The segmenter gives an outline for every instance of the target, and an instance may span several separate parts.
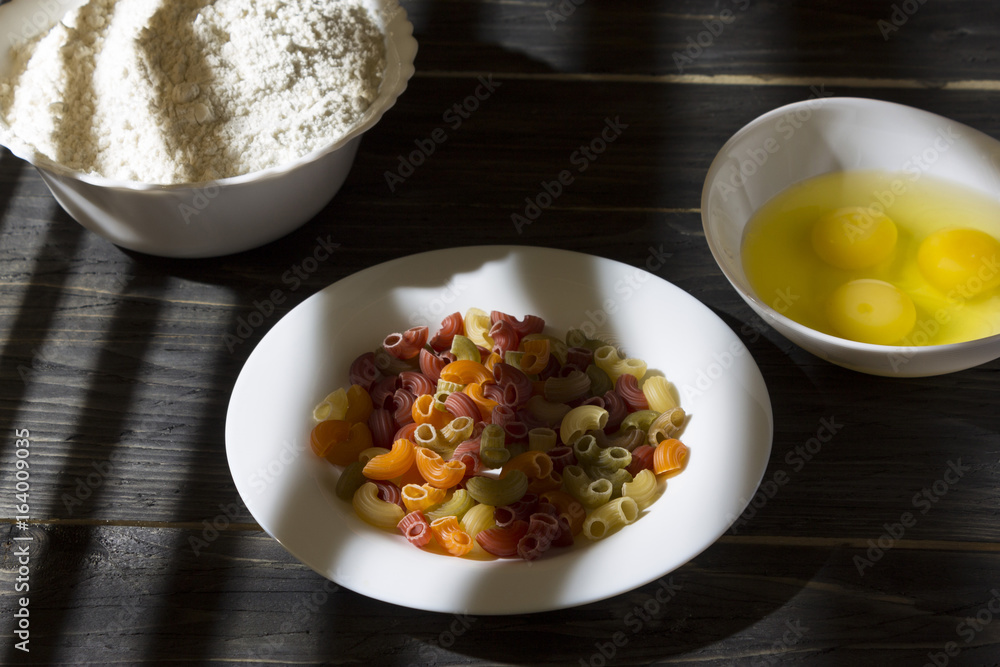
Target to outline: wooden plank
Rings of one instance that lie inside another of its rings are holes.
[[[871,3],[859,0],[795,3],[746,0],[659,2],[574,3],[525,1],[481,3],[458,0],[443,2],[404,1],[420,45],[418,66],[425,71],[465,69],[520,72],[747,75],[760,76],[855,77],[873,79],[914,79],[931,88],[947,80],[1000,79],[1000,63],[992,53],[1000,31],[1000,9],[988,0],[956,3]]]
[[[1000,650],[1000,597],[994,575],[999,563],[997,553],[913,550],[897,545],[860,574],[854,558],[866,558],[865,550],[838,546],[771,546],[731,540],[718,543],[684,567],[645,586],[605,601],[565,611],[496,617],[426,613],[374,601],[332,584],[293,560],[275,541],[263,534],[224,530],[195,555],[189,542],[203,533],[173,529],[75,526],[33,529],[30,601],[31,654],[6,650],[6,664],[55,664],[85,656],[90,661],[129,665],[181,661],[209,664],[240,660],[282,664],[370,662],[376,664],[600,664],[600,656],[614,652],[612,664],[687,661],[710,665],[747,664],[849,664],[857,660],[888,665],[921,664],[953,643],[964,664],[981,664]],[[6,620],[14,610],[12,544],[6,541],[0,578],[0,600]]]

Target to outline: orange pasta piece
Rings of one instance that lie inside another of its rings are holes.
[[[481,383],[469,383],[462,392],[469,396],[476,404],[482,416],[482,421],[490,423],[493,409],[499,404],[497,402],[484,396]]]
[[[524,354],[521,360],[521,370],[526,374],[530,375],[539,373],[546,368],[549,361],[550,351],[550,341],[546,339],[538,339],[526,341],[522,344]]]
[[[528,493],[539,495],[548,491],[560,489],[562,485],[562,479],[561,474],[554,470],[546,476],[529,479]]]
[[[416,461],[414,459],[414,463],[401,475],[390,480],[395,485],[401,488],[408,484],[415,484],[420,485],[426,482],[416,465]]]
[[[350,425],[347,421],[341,420],[326,420],[317,424],[312,430],[310,436],[310,442],[313,452],[320,457],[326,457],[335,444],[346,441],[349,437]]]
[[[363,469],[364,477],[375,480],[390,480],[404,474],[413,464],[415,457],[415,444],[407,439],[399,439],[394,442],[390,451],[376,456],[369,460]]]
[[[503,358],[499,354],[495,352],[491,352],[487,359],[483,363],[484,367],[492,373],[496,364],[502,362]]]
[[[434,520],[430,525],[432,533],[439,544],[452,555],[461,556],[472,550],[474,543],[471,537],[459,526],[458,519],[454,516],[448,516]]]
[[[347,439],[333,445],[326,455],[326,459],[337,466],[346,466],[358,460],[361,452],[373,446],[373,440],[371,431],[365,421],[351,424]]]
[[[682,469],[685,465],[688,459],[689,453],[689,448],[680,441],[674,438],[670,438],[660,442],[654,451],[653,458],[653,467],[654,471],[657,475]]]
[[[345,421],[352,423],[362,422],[367,421],[373,409],[373,403],[369,392],[359,385],[353,384],[347,391],[348,407],[345,417]]]
[[[422,476],[429,484],[441,489],[448,489],[459,483],[465,477],[466,465],[460,461],[454,460],[444,461],[439,454],[425,447],[418,447],[415,451],[416,466]]]
[[[427,483],[421,485],[415,484],[408,484],[402,487],[401,495],[404,504],[409,512],[417,510],[424,511],[444,501],[447,494],[446,490],[435,487]]]
[[[551,458],[544,451],[530,450],[517,455],[504,464],[499,476],[501,478],[505,477],[511,470],[516,469],[521,470],[530,480],[549,477],[553,471],[553,464]]]
[[[434,396],[430,394],[424,394],[417,397],[413,404],[411,412],[414,422],[419,425],[426,423],[431,425],[438,429],[442,428],[454,418],[452,414],[446,410],[439,410],[434,405]]]
[[[493,373],[489,370],[481,363],[469,360],[458,360],[448,364],[441,370],[440,379],[458,384],[465,385],[476,382],[481,383],[494,380]]]

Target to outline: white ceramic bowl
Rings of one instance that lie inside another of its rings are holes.
[[[812,330],[783,316],[753,292],[742,267],[740,250],[745,225],[758,208],[789,185],[829,172],[856,169],[873,169],[894,172],[910,169],[961,184],[1000,199],[1000,143],[988,135],[944,117],[899,104],[860,98],[821,98],[791,104],[762,115],[737,132],[721,149],[708,170],[702,194],[702,218],[708,244],[723,273],[754,311],[786,338],[817,356],[844,367],[876,375],[908,377],[937,375],[966,369],[1000,357],[1000,335],[956,344],[915,347],[883,346],[850,341]]]
[[[363,133],[375,125],[403,91],[414,72],[413,64],[417,49],[410,21],[396,0],[364,0],[386,35],[386,68],[378,96],[352,130],[333,143],[308,154],[290,163],[240,176],[199,183],[164,186],[109,179],[83,174],[56,164],[10,136],[9,127],[0,121],[0,139],[13,153],[34,165],[59,204],[81,225],[120,246],[148,254],[172,257],[211,257],[243,251],[275,240],[306,223],[334,197],[349,173]],[[11,34],[29,37],[55,24],[67,10],[82,3],[78,0],[16,0],[0,8],[0,25],[17,28]],[[5,74],[10,66],[10,39],[0,49],[0,74]]]

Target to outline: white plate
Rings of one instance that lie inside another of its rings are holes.
[[[303,563],[342,586],[383,601],[430,611],[477,614],[514,614],[564,608],[604,599],[653,581],[689,561],[721,536],[745,507],[760,483],[770,454],[772,431],[770,400],[760,372],[742,342],[709,309],[678,288],[642,270],[607,259],[565,251],[512,246],[488,246],[441,250],[397,259],[354,274],[313,295],[282,318],[253,351],[236,382],[227,414],[226,441],[230,470],[244,502],[258,523]],[[386,334],[424,323],[434,329],[446,314],[471,307],[544,317],[548,331],[563,333],[570,328],[592,329],[663,373],[680,389],[682,405],[692,415],[682,438],[692,451],[686,471],[668,481],[665,493],[638,521],[604,540],[555,551],[535,562],[466,560],[420,551],[398,535],[373,529],[355,516],[350,505],[333,496],[337,469],[312,454],[308,444],[312,407],[334,388],[346,385],[349,365],[356,356],[377,346]]]

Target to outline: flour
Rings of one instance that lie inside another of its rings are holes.
[[[290,162],[343,136],[358,121],[377,95],[384,65],[384,36],[359,0],[91,0],[62,18],[49,32],[13,50],[15,75],[0,82],[0,115],[16,138],[45,156],[72,169],[116,179],[165,184],[196,182],[239,175]]]

